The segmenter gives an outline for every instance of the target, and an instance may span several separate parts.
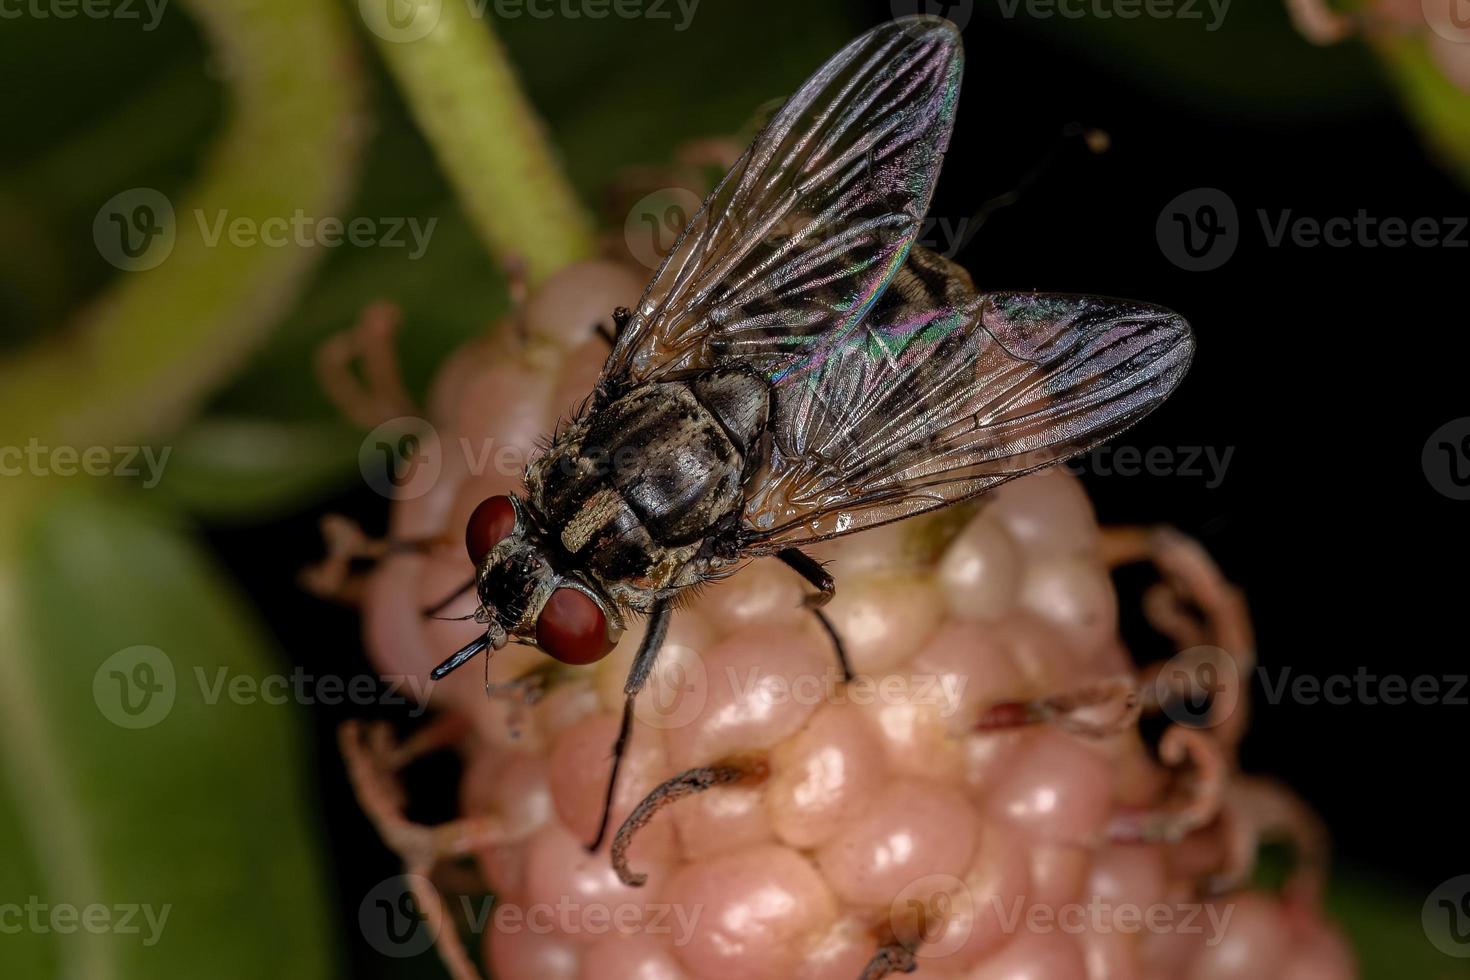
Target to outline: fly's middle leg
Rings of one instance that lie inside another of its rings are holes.
[[[805,604],[812,609],[826,605],[835,594],[835,582],[832,577],[820,563],[797,548],[786,548],[777,553],[776,557],[799,574],[818,591],[806,597]]]
[[[835,594],[835,581],[821,564],[797,548],[787,548],[777,553],[776,557],[799,574],[818,591],[805,597],[804,605],[812,612],[831,640],[845,681],[851,681],[854,677],[842,640],[830,620],[821,609]]]
[[[619,732],[613,751],[613,760],[598,829],[595,837],[587,846],[588,852],[596,852],[606,837],[620,769],[630,737],[636,697],[648,681],[667,632],[673,609],[672,600],[662,599],[656,602],[649,616],[647,630],[632,663],[624,688],[625,700]]]

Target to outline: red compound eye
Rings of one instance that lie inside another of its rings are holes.
[[[494,547],[512,533],[516,524],[516,510],[509,496],[499,495],[487,498],[476,507],[468,521],[465,534],[466,547],[470,558],[477,565],[487,556]]]
[[[584,665],[598,661],[608,654],[614,646],[608,635],[606,617],[597,603],[583,592],[569,588],[556,589],[546,603],[537,619],[537,643],[540,648],[559,661],[572,665]]]

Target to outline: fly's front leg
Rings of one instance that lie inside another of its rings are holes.
[[[854,676],[841,639],[831,621],[820,609],[835,595],[835,583],[832,577],[821,564],[797,548],[786,548],[777,553],[776,557],[799,574],[818,591],[805,597],[804,604],[817,619],[831,640],[845,681],[851,681]]]
[[[624,688],[625,700],[619,733],[613,749],[613,761],[598,830],[594,840],[587,846],[590,852],[596,852],[606,837],[620,769],[631,733],[635,699],[647,682],[666,636],[673,609],[672,600],[662,599],[656,602],[649,616],[647,630],[632,663]]]

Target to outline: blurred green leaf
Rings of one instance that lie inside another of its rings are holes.
[[[1399,980],[1404,977],[1419,980],[1465,980],[1470,977],[1470,961],[1453,959],[1436,950],[1427,939],[1419,917],[1424,896],[1415,897],[1404,889],[1349,869],[1339,869],[1334,873],[1328,897],[1328,912],[1349,938],[1358,956],[1361,976],[1366,980]]]
[[[327,423],[286,423],[255,417],[210,417],[195,421],[173,440],[167,466],[167,478],[158,483],[159,492],[204,518],[217,521],[268,520],[277,515],[304,508],[356,471],[356,436],[350,426]]]
[[[213,686],[220,676],[260,679],[284,671],[239,599],[181,529],[150,507],[70,487],[40,504],[15,550],[0,562],[0,603],[12,607],[7,623],[21,625],[0,650],[7,682],[0,686],[0,750],[4,759],[0,825],[7,855],[34,855],[32,863],[6,859],[4,895],[35,898],[48,906],[107,907],[116,923],[124,906],[150,906],[163,927],[157,930],[139,913],[137,934],[28,928],[0,943],[0,974],[7,976],[139,977],[151,980],[330,976],[336,939],[328,919],[319,847],[315,841],[300,719],[295,705],[241,704]]]
[[[551,135],[583,200],[595,203],[622,168],[666,163],[682,142],[737,131],[762,103],[790,92],[854,30],[854,21],[825,6],[794,8],[777,0],[755,0],[741,5],[701,6],[685,32],[673,25],[614,19],[546,22],[527,17],[495,24],[534,104],[546,119]],[[405,308],[399,350],[411,389],[423,393],[436,368],[458,344],[484,330],[509,307],[502,272],[483,250],[429,151],[381,69],[377,68],[378,122],[359,189],[347,215],[438,219],[424,258],[415,261],[400,250],[344,247],[330,257],[298,306],[215,405],[226,412],[259,411],[264,404],[280,420],[329,420],[336,416],[312,376],[312,351],[328,336],[351,325],[363,305],[383,297]],[[752,52],[759,52],[760,70],[751,70]]]

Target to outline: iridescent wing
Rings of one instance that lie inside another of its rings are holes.
[[[1131,426],[1164,400],[1185,374],[1193,351],[1191,330],[1181,317],[1157,306],[1088,296],[1004,292],[963,298],[958,304],[916,305],[894,288],[855,335],[796,363],[776,382],[776,410],[767,469],[754,480],[744,517],[751,534],[749,552],[760,554],[864,529],[975,496],[1006,480],[1076,455]]]
[[[677,372],[739,359],[746,346],[764,350],[773,342],[786,344],[787,353],[853,335],[906,256],[925,215],[953,123],[963,63],[960,35],[950,21],[929,17],[912,17],[886,23],[857,39],[822,66],[774,116],[692,219],[621,331],[603,372],[602,390],[615,390]]]

